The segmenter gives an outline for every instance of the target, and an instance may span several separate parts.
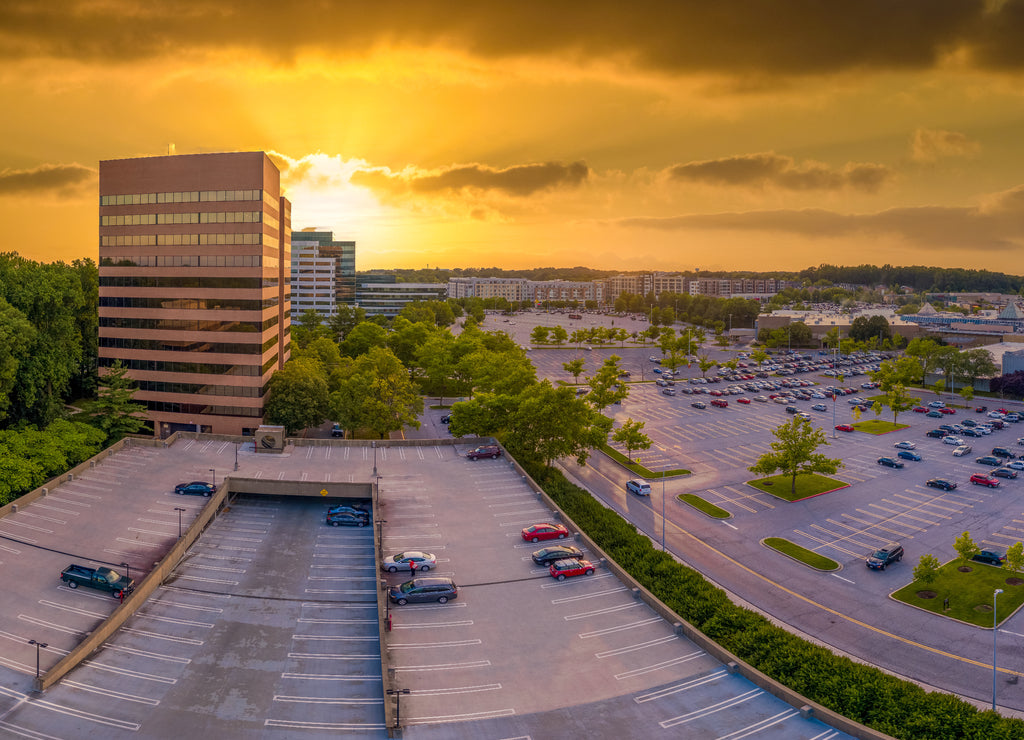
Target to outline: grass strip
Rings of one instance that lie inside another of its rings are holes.
[[[859,421],[852,424],[855,430],[871,434],[878,435],[884,434],[903,429],[908,428],[909,424],[901,424],[875,419],[870,419]]]
[[[1003,589],[997,600],[997,617],[1001,616],[1000,622],[1012,615],[1024,602],[1024,574],[976,562],[964,563],[958,559],[944,564],[939,570],[935,579],[929,583],[916,580],[891,595],[894,599],[918,608],[985,628],[991,628],[993,624],[992,600],[995,589]],[[949,609],[945,609],[945,599],[948,599]],[[961,572],[960,567],[970,569]]]
[[[605,444],[599,449],[613,460],[637,475],[648,479],[655,480],[665,477],[670,477],[690,474],[691,471],[684,469],[675,469],[663,471],[653,471],[636,461],[631,461],[624,455],[609,445]]]
[[[681,494],[678,498],[682,501],[697,509],[703,513],[714,518],[722,519],[731,518],[731,513],[694,494]]]
[[[792,477],[788,475],[779,475],[748,481],[748,485],[781,499],[792,502],[808,498],[849,486],[844,481],[813,473],[803,473],[796,476],[795,490],[792,490]]]
[[[765,545],[789,557],[813,568],[824,571],[834,571],[839,569],[840,565],[836,561],[814,552],[783,538],[771,537],[762,541]]]

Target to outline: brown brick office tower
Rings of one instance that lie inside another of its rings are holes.
[[[263,152],[247,152],[153,157],[100,161],[99,292],[99,361],[101,370],[120,358],[139,387],[134,399],[146,405],[158,438],[181,429],[233,434],[250,433],[262,422],[265,389],[270,376],[288,359],[290,343],[290,203],[280,195],[280,171]]]

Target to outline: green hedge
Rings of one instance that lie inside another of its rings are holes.
[[[638,533],[635,527],[563,477],[558,470],[530,470],[552,498],[609,556],[683,619],[749,664],[821,705],[872,728],[904,740],[1014,740],[1024,737],[1024,721],[999,716],[991,711],[981,711],[953,695],[925,691],[914,684],[832,653],[828,649],[806,642],[754,612],[732,604],[723,591],[707,582],[701,575],[654,548],[650,540]]]

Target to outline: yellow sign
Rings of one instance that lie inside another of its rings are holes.
[[[320,495],[325,497],[326,496],[328,495],[328,491],[326,489],[322,489],[320,493]]]

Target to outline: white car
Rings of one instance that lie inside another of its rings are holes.
[[[939,409],[945,407],[945,403],[941,401],[933,401],[928,404],[928,408]]]
[[[961,446],[965,444],[963,439],[953,436],[945,436],[942,441],[946,444],[956,446]]]
[[[384,558],[381,565],[382,570],[393,573],[402,570],[410,571],[415,563],[415,570],[421,572],[427,572],[436,567],[436,558],[434,554],[418,551],[406,551]]]
[[[962,445],[953,450],[953,456],[960,457],[968,454],[972,452],[971,446],[967,445]]]
[[[1011,468],[1011,469],[1019,471],[1024,471],[1024,461],[1020,460],[1011,460],[1013,461],[1006,462],[1003,467]]]
[[[916,449],[916,444],[912,442],[908,441],[902,441],[894,444],[894,448],[908,450],[912,450]]]
[[[997,411],[990,411],[985,415],[992,419],[1002,419],[1007,414],[1001,414]]]

